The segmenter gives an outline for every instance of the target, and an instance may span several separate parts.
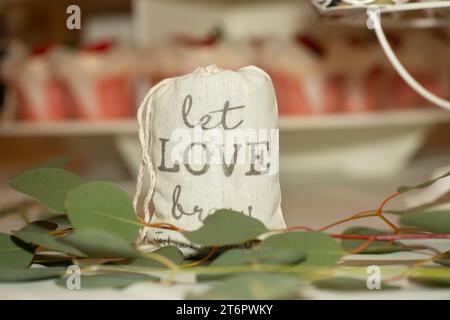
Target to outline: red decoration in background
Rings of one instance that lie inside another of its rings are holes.
[[[135,95],[132,80],[127,75],[115,75],[103,78],[96,81],[90,90],[94,90],[93,96],[95,100],[89,105],[83,105],[80,99],[76,99],[75,116],[82,119],[89,120],[102,120],[126,118],[135,116]]]
[[[318,41],[309,36],[298,34],[295,39],[297,43],[298,44],[303,46],[307,48],[318,56],[324,56],[325,52],[325,50],[322,45],[320,45]]]
[[[375,111],[379,109],[382,109],[386,98],[386,92],[388,88],[387,83],[387,74],[382,67],[378,66],[374,66],[368,71],[363,83],[361,87],[363,97],[364,97],[363,101],[366,111]]]
[[[334,54],[329,49],[325,41],[321,42],[309,35],[299,34],[285,47],[294,53],[298,50],[301,57],[306,55],[312,66],[308,72],[294,71],[302,69],[302,61],[296,62],[294,56],[290,56],[278,66],[276,59],[276,49],[270,61],[258,60],[258,53],[263,51],[267,46],[272,49],[270,39],[254,39],[247,44],[254,50],[256,64],[261,64],[264,69],[269,65],[268,72],[272,79],[277,97],[279,113],[283,115],[301,115],[342,112],[346,113],[396,109],[407,109],[430,106],[429,102],[415,93],[390,66],[384,66],[382,56],[373,59],[373,65],[367,65],[367,70],[352,70],[352,59],[342,59],[345,65],[339,66],[338,72],[330,74],[327,68],[329,55]],[[86,90],[92,90],[93,101],[89,102],[83,100],[73,92],[50,70],[48,82],[35,84],[45,92],[36,94],[37,87],[22,88],[23,83],[18,79],[13,86],[18,95],[20,104],[19,113],[20,118],[32,121],[54,121],[73,117],[87,119],[114,119],[134,116],[137,102],[133,76],[128,71],[91,80]],[[417,69],[411,68],[413,77],[426,88],[438,96],[449,99],[450,91],[450,70]],[[195,37],[182,34],[171,38],[176,47],[183,47],[183,59],[187,59],[189,52],[213,55],[216,46],[221,39],[215,36]],[[166,62],[167,72],[155,68],[151,71],[140,75],[143,79],[149,79],[152,86],[164,78],[177,76],[186,72],[178,65],[185,65],[174,56]],[[100,59],[117,45],[112,41],[102,41],[78,47],[80,52],[95,55]],[[365,46],[371,44],[368,40],[350,36],[347,40],[349,54],[354,54],[357,59],[368,53]],[[47,59],[47,55],[57,46],[53,43],[48,43],[35,48],[30,52],[29,59]],[[403,47],[401,39],[393,37],[394,47]],[[36,96],[45,101],[45,106],[38,105],[42,101],[34,101]],[[157,63],[161,63],[156,59],[164,59],[165,55],[155,56]],[[339,54],[345,54],[345,49]],[[331,63],[336,63],[333,58]],[[289,63],[293,64],[291,69]]]
[[[135,115],[135,111],[134,90],[130,78],[125,75],[118,75],[114,76],[111,76],[107,78],[99,80],[96,86],[99,107],[102,118],[109,119],[132,117]]]
[[[48,53],[56,47],[57,46],[53,43],[47,43],[35,47],[31,50],[30,55],[33,57],[35,57],[47,54]]]
[[[60,81],[56,80],[52,80],[47,82],[44,86],[43,101],[33,101],[30,95],[26,94],[20,86],[15,85],[13,89],[16,93],[20,107],[19,110],[19,118],[26,121],[56,121],[63,120],[70,117],[72,115],[73,105],[73,100],[72,100],[68,89],[66,85]],[[41,103],[42,105],[38,107],[37,103]]]
[[[114,47],[115,43],[113,41],[105,40],[107,41],[102,41],[89,44],[80,47],[80,51],[88,52],[93,53],[103,53],[108,51]]]
[[[391,83],[389,94],[389,99],[387,103],[388,108],[392,108],[401,110],[414,108],[419,106],[419,97],[417,93],[404,81],[402,77],[395,72],[392,72],[390,81]],[[417,72],[413,71],[410,73],[413,77],[417,79]]]
[[[175,43],[191,47],[206,47],[215,45],[217,42],[217,37],[213,36],[197,37],[193,37],[188,35],[182,34],[178,35],[176,35],[173,39]]]
[[[286,72],[274,71],[269,71],[268,74],[270,75],[273,82],[277,98],[278,108],[280,114],[310,114],[314,112],[310,105],[302,87],[298,76],[290,74]]]
[[[336,74],[332,75],[325,79],[325,85],[323,89],[323,112],[328,113],[332,113],[336,112],[341,111],[343,107],[346,103],[346,94],[345,90],[346,80],[344,74]]]
[[[446,92],[444,77],[438,74],[429,72],[423,72],[417,74],[416,80],[421,84],[428,90],[437,96],[449,99],[448,92]],[[417,99],[418,99],[417,103],[419,107],[424,107],[431,106],[429,101],[424,98],[416,93]]]

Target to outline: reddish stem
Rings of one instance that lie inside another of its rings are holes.
[[[398,234],[399,232],[399,228],[383,215],[383,209],[384,207],[389,201],[398,196],[402,193],[398,192],[396,192],[388,197],[383,201],[379,207],[376,212],[376,215],[379,217],[387,224],[392,228],[395,234]]]
[[[387,203],[388,202],[394,198],[400,195],[401,193],[399,192],[397,192],[393,194],[385,199],[380,205],[377,211],[377,214],[382,214],[383,209],[384,207]]]
[[[450,234],[401,234],[379,235],[366,235],[344,234],[330,234],[331,237],[341,239],[352,239],[365,240],[372,239],[375,241],[388,241],[410,239],[450,239]]]
[[[282,229],[282,231],[293,231],[298,230],[309,231],[313,231],[315,230],[311,228],[306,226],[292,226],[294,227],[289,227],[285,229]]]

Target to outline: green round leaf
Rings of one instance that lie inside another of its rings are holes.
[[[85,256],[84,254],[75,248],[63,242],[58,238],[56,238],[47,233],[41,232],[21,230],[22,231],[15,232],[14,236],[20,239],[25,242],[34,244],[48,249],[65,253],[72,256],[81,257]]]
[[[405,225],[417,227],[436,233],[450,233],[450,211],[441,210],[443,211],[437,211],[413,212],[402,214],[400,218],[400,222]]]
[[[83,253],[87,256],[93,258],[136,258],[141,257],[141,253],[133,248],[131,245],[122,238],[114,234],[101,229],[90,228],[81,230],[60,239],[61,242],[75,248]]]
[[[158,278],[153,276],[140,274],[108,272],[109,273],[93,275],[85,276],[82,275],[80,279],[80,290],[86,289],[107,288],[111,287],[114,288],[124,288],[129,286],[138,282],[150,281],[152,282],[159,281]],[[66,287],[67,278],[61,278],[57,280],[57,284],[63,287]]]
[[[89,182],[74,189],[69,192],[66,200],[66,205],[69,218],[77,232],[86,229],[92,229],[103,230],[123,238],[127,242],[131,244],[134,241],[141,226],[136,217],[132,203],[126,193],[113,183],[105,182]]]
[[[407,251],[411,251],[411,249],[407,247],[402,243],[398,241],[391,242],[389,241],[374,241],[363,251],[359,253],[364,254],[383,254],[396,252]],[[345,230],[342,234],[365,235],[385,235],[390,233],[372,228],[360,227],[352,227]],[[350,239],[344,239],[341,244],[343,249],[348,251],[357,248],[367,241],[366,240]]]
[[[397,191],[401,193],[407,192],[411,190],[424,188],[429,186],[433,184],[439,180],[450,176],[450,171],[436,178],[426,181],[414,186],[401,186],[397,188]]]
[[[69,191],[83,183],[81,179],[75,175],[62,169],[54,168],[41,168],[28,171],[12,179],[10,182],[12,188],[18,191],[31,196],[40,201],[51,209],[60,212],[64,212],[65,208],[64,203],[66,196]]]
[[[258,249],[234,249],[228,250],[223,253],[212,262],[210,266],[233,266],[259,264],[280,265],[289,265],[301,262],[305,259],[305,254],[299,250],[274,248],[260,248]]]
[[[31,281],[42,280],[46,279],[59,277],[63,275],[65,271],[65,268],[57,267],[51,268],[44,268],[22,269],[9,269],[1,270],[0,275],[0,282],[10,282]]]
[[[340,277],[334,277],[336,278],[318,280],[311,282],[314,286],[320,289],[330,290],[337,291],[369,291],[375,292],[379,290],[370,290],[367,285],[367,281],[365,280],[352,278]],[[398,289],[401,287],[381,283],[381,289],[384,290]]]
[[[206,218],[202,227],[195,231],[189,232],[185,232],[184,236],[193,243],[205,246],[220,246],[241,244],[254,239],[263,234],[269,231],[262,222],[257,219],[247,216],[239,212],[225,209],[220,209]]]
[[[180,249],[179,249],[175,246],[166,246],[153,251],[153,252],[166,257],[176,264],[180,264],[183,262],[184,258],[183,254]]]
[[[332,266],[345,254],[339,245],[335,240],[324,233],[320,232],[286,232],[284,233],[276,234],[269,237],[259,244],[258,248],[289,249],[306,253],[306,261],[301,265],[310,266]]]
[[[57,229],[57,224],[54,223],[49,221],[42,221],[38,220],[40,221],[35,221],[26,225],[20,229],[20,231],[33,232],[44,233],[48,233],[53,231]]]
[[[33,253],[27,250],[21,246],[19,242],[8,234],[0,234],[0,271],[1,269],[0,275],[3,271],[3,269],[13,269],[15,268],[20,269],[28,267],[33,258]]]
[[[252,267],[255,269],[262,265],[280,266],[280,269],[284,267],[298,264],[303,262],[305,258],[305,254],[299,250],[293,249],[267,248],[259,248],[255,249],[231,249],[224,252],[211,262],[210,267],[226,267],[249,266],[248,270],[243,270],[239,273],[244,274],[253,272]],[[213,281],[236,275],[236,272],[226,272],[219,274],[212,274],[204,273],[197,274],[197,281]]]
[[[164,268],[167,266],[160,262],[146,257],[136,258],[118,262],[117,264],[132,266],[141,267],[160,268]],[[183,254],[177,247],[173,246],[166,246],[152,252],[163,256],[169,259],[175,264],[179,265],[183,262],[184,258]]]

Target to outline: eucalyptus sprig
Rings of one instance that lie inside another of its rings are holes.
[[[425,188],[439,180],[450,176],[450,172],[435,179],[410,187],[400,187],[397,192],[383,200],[377,209],[359,213],[315,230],[307,226],[296,226],[281,230],[271,230],[257,219],[232,210],[220,209],[206,218],[199,230],[188,230],[166,223],[147,223],[138,218],[129,196],[114,183],[98,181],[88,182],[65,170],[49,166],[32,169],[10,180],[11,187],[41,202],[46,209],[42,220],[32,222],[10,234],[0,234],[0,282],[35,281],[54,278],[56,283],[65,286],[66,266],[77,264],[82,270],[82,288],[110,287],[121,288],[139,282],[153,282],[172,283],[177,281],[177,275],[181,273],[195,273],[199,281],[220,281],[219,285],[202,295],[188,297],[203,298],[239,298],[262,299],[300,297],[303,286],[313,285],[319,289],[336,290],[361,290],[364,286],[362,280],[339,276],[345,256],[351,254],[387,254],[402,251],[428,250],[432,255],[388,279],[385,288],[396,289],[390,282],[406,278],[419,285],[450,286],[449,253],[421,245],[405,245],[404,239],[450,239],[450,212],[441,210],[418,210],[410,212],[392,212],[401,215],[400,222],[409,227],[398,227],[388,217],[384,208],[389,201],[405,193],[418,188]],[[181,251],[173,246],[160,248],[152,252],[145,252],[134,244],[139,231],[144,225],[179,232],[189,241],[206,249],[209,253],[199,260],[191,261],[184,259]],[[339,234],[328,232],[336,225],[372,217],[381,219],[392,231],[386,231],[362,227],[352,227]],[[426,263],[435,263],[430,268]]]

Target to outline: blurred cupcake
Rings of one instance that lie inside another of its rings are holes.
[[[73,105],[67,88],[55,72],[52,59],[59,49],[51,44],[34,49],[30,53],[26,49],[17,47],[11,50],[4,63],[3,68],[3,72],[12,90],[16,95],[18,103],[18,115],[19,119],[27,121],[56,121],[65,119],[70,117],[73,109]]]
[[[305,37],[298,37],[295,41],[289,40],[268,40],[262,45],[259,58],[259,65],[268,72],[272,79],[277,97],[279,113],[287,115],[302,115],[311,114],[319,112],[322,101],[321,91],[323,82],[321,52],[315,51],[307,42]],[[312,40],[308,42],[312,44]]]
[[[75,52],[66,51],[58,56],[58,71],[68,85],[74,98],[75,104],[75,113],[78,118],[93,120],[114,119],[131,117],[135,115],[135,92],[134,88],[135,64],[135,56],[130,52],[122,48],[114,47],[112,43],[105,42],[84,47]]]
[[[324,112],[358,112],[373,111],[379,109],[383,102],[386,89],[383,81],[386,76],[385,72],[380,62],[380,54],[376,42],[352,38],[335,38],[329,44],[326,59],[326,75],[325,73],[326,85],[324,91],[325,100],[323,106]]]

